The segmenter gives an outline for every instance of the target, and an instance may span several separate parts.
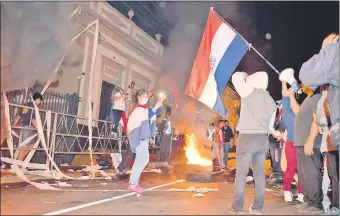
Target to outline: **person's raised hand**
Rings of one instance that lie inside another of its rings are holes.
[[[167,95],[166,97],[166,94],[162,93],[160,93],[159,97],[159,101],[162,102],[166,99]]]
[[[148,92],[148,98],[151,98],[153,95],[154,91],[152,90]]]
[[[339,38],[339,34],[333,33],[329,35],[323,40],[322,47],[322,49],[326,47],[327,45],[331,43],[335,43],[337,42]]]
[[[286,95],[291,98],[291,97],[295,97],[295,93],[293,89],[291,88],[287,90]]]
[[[287,96],[287,90],[288,92],[287,87],[287,82],[286,81],[282,81],[282,94],[283,98],[285,96]]]

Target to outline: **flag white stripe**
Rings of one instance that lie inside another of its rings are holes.
[[[206,84],[199,99],[199,101],[203,103],[208,106],[208,107],[213,108],[216,102],[217,98],[217,94],[218,94],[217,90],[217,86],[214,74],[210,73]]]
[[[217,68],[219,63],[227,49],[230,45],[234,38],[235,38],[236,34],[229,26],[224,23],[223,22],[216,32],[213,38],[211,46],[211,51],[210,58],[211,56],[215,60],[214,67],[212,68],[212,72],[214,75]]]
[[[230,45],[236,35],[236,34],[229,26],[224,23],[222,23],[216,32],[212,41],[211,48],[211,52],[210,57],[212,57],[215,62],[214,62],[211,73],[210,73],[206,84],[200,96],[199,101],[203,103],[209,107],[212,108],[214,107],[217,99],[217,84],[214,75],[217,68],[221,60],[227,49]]]

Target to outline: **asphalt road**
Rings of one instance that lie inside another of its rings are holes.
[[[128,180],[76,180],[67,182],[72,187],[60,187],[64,191],[42,191],[32,186],[16,187],[2,185],[1,190],[1,215],[40,215],[49,213],[54,214],[79,215],[123,215],[127,214],[132,215],[183,215],[187,214],[194,215],[226,215],[225,209],[232,204],[234,182],[227,173],[221,173],[214,175],[213,182],[207,183],[193,183],[189,182],[175,183],[179,178],[178,174],[165,172],[161,173],[143,173],[141,183],[144,188],[149,188],[169,183],[174,183],[173,185],[161,187],[156,190],[146,192],[139,197],[129,194],[131,192],[125,191]],[[298,211],[292,206],[286,205],[282,199],[272,195],[273,192],[267,191],[265,195],[265,203],[264,214],[269,215],[296,215]],[[171,188],[181,188],[185,189],[193,186],[197,188],[205,187],[219,190],[215,192],[204,193],[204,197],[191,197],[196,193],[190,192],[172,192],[167,190]],[[248,209],[253,200],[254,186],[251,184],[246,187],[245,206],[245,213],[249,214]],[[122,191],[113,191],[115,190],[124,190]]]

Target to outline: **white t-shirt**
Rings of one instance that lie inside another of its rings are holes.
[[[113,109],[125,111],[126,107],[125,102],[123,95],[119,92],[115,93],[114,97],[120,97],[120,99],[116,100],[114,100],[114,102]]]

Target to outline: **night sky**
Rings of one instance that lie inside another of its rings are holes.
[[[339,33],[339,2],[323,2],[256,2],[257,30],[257,35],[263,35],[264,38],[266,33],[270,33],[272,37],[267,41],[271,46],[270,62],[280,71],[288,67],[294,68],[297,79],[299,70],[302,64],[315,54],[319,52],[324,38],[332,32]],[[281,87],[275,72],[268,68],[267,71],[270,76],[269,93],[276,99],[281,99]]]
[[[294,68],[296,77],[298,80],[298,73],[301,65],[320,50],[323,39],[332,32],[339,32],[339,1],[321,1],[315,2],[311,1],[271,2],[248,2],[240,1],[238,11],[235,15],[240,16],[246,15],[247,18],[239,19],[236,17],[224,17],[235,29],[259,50],[279,71],[289,67]],[[176,25],[176,17],[169,16],[165,18],[160,11],[168,10],[160,7],[160,2],[129,1],[123,2],[115,1],[109,3],[123,14],[127,16],[130,9],[135,10],[135,15],[132,20],[152,37],[157,33],[161,33],[163,36],[161,41],[166,48],[169,46],[168,42],[170,33],[174,31],[173,27]],[[275,100],[281,99],[281,84],[278,79],[278,75],[251,49],[242,59],[236,71],[245,71],[249,74],[259,71],[266,71],[269,76],[269,83],[268,90]],[[201,4],[205,12],[198,15],[203,18],[197,22],[201,29],[202,35],[208,12],[209,7],[213,6],[215,11],[223,17],[226,7],[217,6],[216,2],[207,2],[207,5],[202,2],[167,2],[166,5],[176,4],[179,8],[186,4],[195,5]],[[193,63],[195,55],[187,59],[190,66]],[[272,36],[269,41],[265,36],[267,32]],[[193,42],[198,49],[200,38],[199,41]],[[255,28],[249,29],[249,23]],[[197,48],[192,51],[197,53]],[[175,73],[174,79],[178,78]],[[228,3],[218,2],[227,5]],[[191,20],[186,24],[190,24]],[[189,76],[190,71],[187,71]]]

